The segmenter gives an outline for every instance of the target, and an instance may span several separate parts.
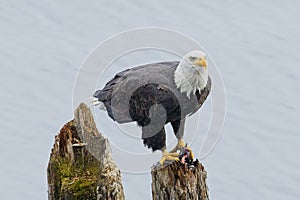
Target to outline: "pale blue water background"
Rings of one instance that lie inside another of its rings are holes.
[[[72,90],[77,71],[81,63],[90,51],[100,42],[112,35],[129,29],[144,26],[153,26],[173,29],[188,35],[201,43],[208,51],[218,66],[225,84],[227,96],[227,117],[222,136],[216,148],[203,162],[208,172],[209,191],[211,199],[273,199],[299,199],[300,163],[299,157],[300,145],[299,121],[300,45],[300,26],[299,1],[294,0],[280,1],[276,0],[256,1],[247,0],[241,1],[226,0],[212,1],[113,1],[109,2],[99,1],[8,1],[0,0],[0,7],[0,91],[0,128],[1,132],[0,199],[47,199],[46,168],[54,136],[65,122],[72,118]],[[123,174],[123,180],[127,199],[151,199],[150,174],[141,175]]]

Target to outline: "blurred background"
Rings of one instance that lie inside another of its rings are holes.
[[[82,62],[96,45],[113,35],[126,30],[139,27],[159,27],[172,29],[192,37],[204,47],[216,63],[224,81],[227,99],[226,108],[227,114],[222,136],[213,151],[202,161],[208,172],[208,184],[211,199],[285,199],[290,200],[299,197],[300,164],[299,157],[300,146],[299,121],[300,45],[300,24],[299,1],[293,0],[282,1],[276,0],[257,1],[245,0],[184,1],[178,2],[153,0],[148,2],[126,1],[90,1],[86,2],[78,0],[68,1],[32,1],[8,1],[0,0],[0,131],[1,135],[0,154],[0,191],[1,199],[47,199],[47,191],[46,168],[55,136],[64,123],[73,118],[72,98],[73,86],[78,71]],[[151,178],[149,173],[140,174],[122,173],[126,199],[151,199]],[[138,54],[140,63],[164,59],[169,60],[175,58],[167,54],[158,56],[149,52]],[[115,64],[111,71],[111,75],[131,65],[131,60],[128,56]],[[116,125],[107,117],[107,126],[113,130]],[[194,145],[201,144],[201,140],[197,139]],[[143,148],[141,140],[139,145]]]

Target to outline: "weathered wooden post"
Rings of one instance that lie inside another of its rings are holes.
[[[112,159],[110,146],[108,140],[99,133],[96,127],[91,111],[85,104],[81,104],[74,112],[74,119],[64,125],[60,132],[55,138],[55,142],[51,153],[47,171],[48,183],[48,200],[66,200],[93,199],[98,200],[102,199],[113,200],[124,200],[124,194],[121,179],[120,171],[116,166]]]
[[[207,174],[202,164],[197,160],[191,165],[185,164],[178,162],[174,162],[170,164],[163,166],[157,165],[152,167],[151,173],[152,177],[152,196],[153,200],[208,200],[208,188],[206,182]]]

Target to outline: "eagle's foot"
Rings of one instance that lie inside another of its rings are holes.
[[[178,139],[178,142],[176,146],[170,151],[171,153],[176,152],[179,150],[179,151],[183,150],[186,146],[186,144],[183,139]]]
[[[167,150],[163,150],[162,152],[163,154],[161,160],[158,162],[162,165],[163,165],[165,161],[179,161],[179,153],[175,152],[171,153],[166,151]]]

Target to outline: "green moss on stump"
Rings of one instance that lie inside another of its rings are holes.
[[[67,140],[69,140],[73,143],[77,143],[80,139],[74,125],[74,119],[66,124],[60,131],[58,138],[59,143],[58,147],[59,151],[54,153],[50,158],[49,166],[50,166],[54,180],[54,199],[62,200],[71,199],[84,199],[88,200],[97,199],[97,195],[96,190],[97,186],[97,182],[100,172],[100,162],[89,153],[85,146],[73,147],[74,157],[74,161],[70,160],[70,156],[67,155]]]
[[[96,160],[92,162],[87,163],[83,163],[81,159],[80,159],[73,164],[71,164],[69,160],[62,158],[57,158],[53,161],[56,171],[56,180],[58,180],[55,187],[58,192],[55,194],[60,194],[60,196],[57,196],[56,199],[96,199],[97,194],[96,193],[97,182],[97,178],[100,172],[99,168],[100,162]]]

